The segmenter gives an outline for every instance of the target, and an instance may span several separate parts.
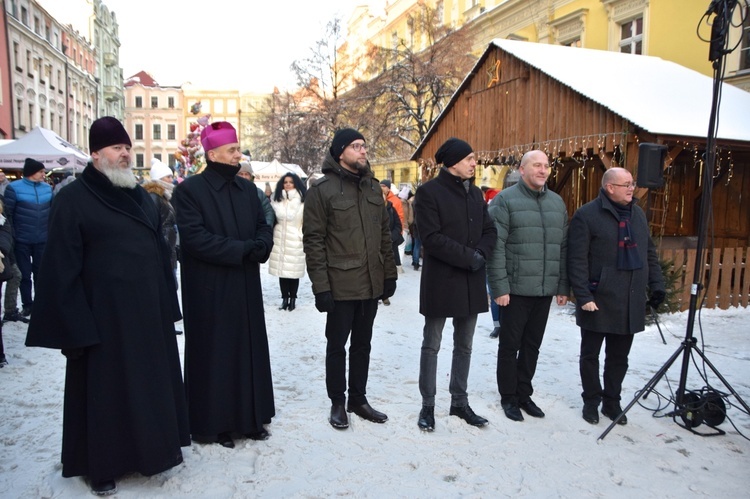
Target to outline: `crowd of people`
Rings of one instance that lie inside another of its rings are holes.
[[[294,172],[281,176],[274,189],[256,187],[251,164],[242,154],[235,128],[228,122],[210,123],[199,136],[206,158],[205,171],[177,182],[170,167],[155,159],[147,182],[139,183],[132,170],[131,139],[117,118],[97,119],[89,129],[91,160],[82,173],[55,192],[45,181],[44,165],[29,157],[24,164],[23,177],[10,183],[0,174],[0,276],[6,283],[5,320],[30,321],[25,345],[59,349],[67,359],[63,415],[62,476],[86,478],[95,495],[115,494],[119,477],[132,472],[153,476],[182,462],[182,448],[195,442],[233,448],[237,439],[266,440],[276,411],[260,275],[262,263],[279,280],[280,310],[294,312],[301,278],[308,273],[317,310],[325,315],[325,384],[331,406],[328,422],[336,430],[348,429],[350,413],[373,423],[386,424],[388,416],[370,405],[367,395],[371,345],[378,308],[396,293],[403,249],[420,276],[419,313],[425,317],[418,375],[421,406],[416,421],[420,431],[435,432],[436,375],[443,330],[449,317],[453,327],[449,414],[479,428],[489,423],[469,405],[468,381],[477,316],[493,306],[493,338],[498,338],[497,383],[503,413],[513,422],[546,415],[533,399],[533,379],[552,301],[563,307],[571,294],[576,300],[576,324],[581,328],[580,367],[584,421],[596,425],[600,413],[623,424],[620,393],[634,334],[644,329],[646,302],[657,307],[665,297],[664,282],[643,211],[634,203],[632,174],[620,167],[605,172],[598,198],[578,209],[570,218],[562,198],[546,186],[551,167],[544,151],[528,151],[521,159],[512,184],[487,196],[474,183],[477,159],[470,143],[455,137],[445,141],[435,153],[438,175],[415,189],[375,178],[368,162],[366,137],[353,127],[336,130],[321,167],[322,176],[308,187]],[[177,349],[175,322],[184,319],[185,347],[182,364]],[[599,374],[599,355],[606,342],[602,385]],[[133,295],[150,306],[132,309]],[[0,326],[0,367],[6,364]]]

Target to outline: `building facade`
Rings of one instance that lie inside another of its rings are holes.
[[[149,73],[142,71],[127,79],[124,85],[125,104],[124,125],[133,142],[134,168],[146,170],[151,167],[151,160],[156,159],[174,168],[175,164],[175,153],[186,134],[184,115],[184,96],[181,87],[160,86]]]
[[[13,105],[10,76],[11,72],[11,65],[9,57],[7,29],[7,14],[4,8],[2,11],[2,18],[0,21],[0,140],[8,140],[12,138],[13,130],[13,124],[12,115]]]
[[[96,66],[93,46],[70,26],[62,26],[49,13],[33,0],[4,0],[7,28],[10,93],[7,98],[12,108],[12,138],[20,138],[36,126],[50,129],[80,149],[87,151],[88,129],[95,118],[97,81],[94,76]]]
[[[89,35],[93,41],[97,57],[98,99],[98,116],[113,116],[123,121],[125,108],[124,91],[124,82],[122,70],[119,65],[119,51],[120,47],[119,34],[119,27],[115,13],[110,11],[101,0],[91,0],[93,12],[89,20]]]

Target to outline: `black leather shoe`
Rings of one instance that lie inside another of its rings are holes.
[[[501,406],[507,418],[516,421],[523,421],[524,419],[517,402],[514,401],[512,402],[501,403]]]
[[[489,337],[494,339],[499,337],[500,329],[499,325],[497,328],[496,326],[490,334]]]
[[[289,302],[288,298],[283,298],[282,303],[279,309],[280,310],[284,310],[288,309],[289,303]]]
[[[293,311],[296,307],[296,298],[290,298],[288,306],[288,311]]]
[[[599,420],[598,409],[598,404],[589,403],[585,403],[582,410],[582,416],[585,421],[591,424],[598,424]]]
[[[420,412],[418,421],[418,425],[421,430],[431,432],[433,431],[435,426],[434,411],[434,406],[423,406]]]
[[[92,493],[99,496],[103,496],[112,495],[116,493],[117,489],[115,480],[103,480],[99,481],[91,481],[91,487]]]
[[[32,311],[32,306],[23,306],[21,311],[20,314],[25,317],[29,317],[31,315]]]
[[[603,415],[607,417],[613,421],[623,412],[619,404],[613,404],[611,405],[603,405],[601,411]],[[626,415],[623,415],[616,424],[623,425],[627,425],[627,419]]]
[[[270,438],[270,434],[266,429],[262,428],[261,430],[254,432],[252,432],[245,435],[250,439],[258,441],[264,441],[269,439]]]
[[[216,442],[220,445],[226,448],[234,448],[235,446],[234,442],[229,432],[225,432],[217,435],[217,439]]]
[[[349,424],[347,415],[343,405],[332,405],[330,415],[329,422],[334,428],[339,429],[344,429],[348,428]]]
[[[543,411],[530,399],[523,401],[519,402],[519,407],[525,411],[529,415],[533,417],[539,418],[543,418],[545,415]]]
[[[362,418],[375,423],[385,423],[388,419],[387,415],[372,408],[368,402],[362,405],[356,406],[347,405],[347,412],[352,412],[356,414]]]
[[[452,416],[457,416],[464,420],[470,425],[478,427],[482,427],[488,425],[488,420],[475,414],[469,405],[461,407],[451,406],[449,413]]]
[[[3,318],[4,323],[5,322],[9,322],[18,321],[25,323],[30,323],[29,319],[20,314],[18,311],[17,311],[10,313],[6,313]]]

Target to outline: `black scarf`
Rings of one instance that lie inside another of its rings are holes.
[[[634,270],[642,268],[643,264],[638,252],[637,243],[632,239],[631,220],[633,201],[626,205],[622,205],[610,200],[612,205],[616,211],[619,219],[618,230],[618,241],[617,266],[618,270]]]
[[[240,168],[240,165],[232,166],[234,165],[220,163],[212,161],[207,159],[207,167],[212,169],[228,182],[234,179]]]

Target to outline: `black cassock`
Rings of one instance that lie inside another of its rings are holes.
[[[221,165],[217,168],[211,162],[202,174],[188,178],[175,189],[172,201],[175,208],[181,247],[181,285],[185,332],[185,377],[192,437],[199,441],[214,440],[217,434],[225,432],[244,434],[259,431],[275,414],[271,371],[260,278],[259,262],[267,259],[273,245],[272,230],[266,223],[256,187],[242,178],[235,178],[231,165]],[[268,250],[262,255],[248,255],[248,249],[257,241],[263,241]]]
[[[114,187],[104,175],[89,164],[79,179],[60,191],[53,203],[50,216],[50,231],[36,286],[36,294],[26,344],[57,349],[84,349],[80,359],[67,361],[63,423],[62,476],[87,476],[94,480],[115,479],[131,471],[151,475],[168,469],[182,462],[181,446],[190,445],[188,419],[174,326],[180,315],[175,286],[155,206],[142,188],[128,190]]]

